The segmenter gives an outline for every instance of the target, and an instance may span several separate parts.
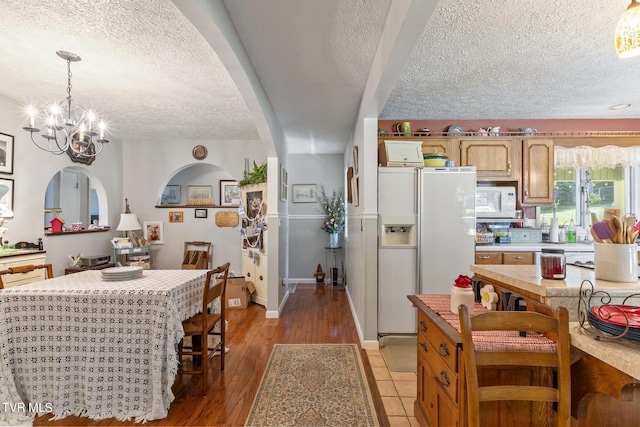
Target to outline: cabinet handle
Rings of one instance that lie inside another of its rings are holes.
[[[251,277],[251,273],[249,272],[247,272],[246,275],[247,277]]]
[[[421,332],[426,332],[427,328],[426,322],[422,320],[420,322],[420,328]]]
[[[512,171],[512,163],[510,162],[508,162],[508,172],[511,173]]]
[[[263,276],[261,275],[259,276],[259,280],[263,281],[261,280],[263,280]]]
[[[525,188],[524,193],[525,198],[528,198],[529,194],[528,192],[528,188]]]
[[[420,341],[420,345],[425,352],[428,352],[428,349],[425,343],[421,342]]]
[[[440,356],[449,358],[450,352],[446,343],[441,343],[439,347],[439,352]]]
[[[525,258],[522,256],[512,256],[512,259],[520,260]]]
[[[490,256],[478,256],[478,259],[485,260],[490,259]]]
[[[451,383],[451,382],[446,371],[444,370],[443,369],[440,373],[440,378],[439,380],[440,384],[446,387],[449,387]]]

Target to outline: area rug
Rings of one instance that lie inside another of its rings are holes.
[[[357,344],[275,344],[245,426],[375,426],[379,425]]]
[[[380,339],[380,348],[384,359],[390,371],[399,372],[416,372],[417,368],[417,340],[416,336],[404,337],[406,336],[387,336]]]

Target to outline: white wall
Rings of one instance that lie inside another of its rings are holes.
[[[123,179],[124,197],[128,198],[131,211],[136,213],[141,223],[148,221],[162,221],[164,233],[163,244],[151,247],[153,268],[158,269],[167,269],[180,268],[185,241],[197,240],[210,241],[213,245],[213,265],[219,265],[227,261],[231,263],[230,270],[237,275],[242,275],[241,256],[241,243],[239,227],[218,227],[215,223],[215,215],[219,212],[237,211],[232,208],[208,208],[208,219],[199,219],[194,217],[195,207],[157,208],[165,185],[169,183],[180,183],[183,195],[182,200],[186,201],[187,185],[212,185],[214,197],[219,202],[219,179],[241,180],[243,174],[246,158],[259,164],[266,162],[266,156],[259,141],[175,141],[162,143],[153,141],[135,141],[124,145]],[[208,151],[208,156],[200,162],[192,157],[192,150],[195,145],[204,145]],[[170,211],[184,211],[184,223],[168,223],[168,215]]]
[[[290,154],[289,159],[289,202],[288,206],[289,218],[289,282],[315,282],[314,274],[319,263],[323,265],[323,271],[328,272],[325,262],[324,248],[329,245],[329,235],[321,229],[323,218],[319,203],[293,203],[292,198],[293,184],[316,184],[318,192],[323,185],[326,192],[330,194],[334,189],[338,190],[344,185],[343,154],[303,155]]]
[[[4,237],[11,243],[22,241],[36,242],[38,238],[43,238],[44,248],[47,252],[47,261],[53,264],[55,276],[63,274],[67,263],[68,256],[82,252],[86,255],[96,255],[111,254],[111,240],[115,231],[108,232],[45,236],[43,223],[45,192],[50,179],[61,169],[72,166],[82,170],[101,190],[106,200],[105,206],[101,206],[105,213],[105,223],[115,227],[119,218],[122,194],[122,143],[114,138],[91,165],[76,164],[65,154],[57,156],[38,149],[31,141],[29,133],[21,128],[26,125],[25,106],[18,102],[0,95],[0,132],[14,136],[14,173],[10,175],[0,174],[1,178],[14,180],[14,218],[5,223],[9,230]],[[75,219],[68,219],[68,224]],[[42,137],[35,135],[33,139]],[[63,211],[61,217],[65,220]]]

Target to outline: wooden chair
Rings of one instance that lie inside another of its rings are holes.
[[[229,262],[212,270],[207,272],[207,276],[203,291],[203,299],[202,312],[184,321],[183,325],[185,336],[191,336],[192,344],[186,347],[181,340],[178,349],[179,362],[182,363],[182,356],[194,356],[191,370],[181,369],[178,373],[199,375],[203,375],[203,396],[206,396],[208,389],[208,352],[219,350],[221,371],[224,371],[225,349],[225,294],[228,275]],[[208,307],[216,298],[220,298],[220,313],[211,313]],[[220,336],[220,342],[214,347],[209,347],[208,335]],[[215,333],[214,328],[219,323],[220,331]],[[196,369],[198,359],[200,363],[200,369]],[[217,282],[211,287],[212,278]],[[217,274],[223,276],[216,279]]]
[[[202,241],[184,242],[184,252],[182,265],[182,269],[209,269],[209,260],[211,252],[211,243]]]
[[[35,270],[36,269],[46,269],[45,279],[49,279],[53,277],[52,264],[43,264],[41,265],[26,265],[14,267],[4,270],[0,271],[0,289],[4,289],[4,285],[2,281],[2,276],[6,274],[27,273]]]
[[[466,306],[461,305],[459,309],[466,377],[469,426],[480,427],[480,402],[497,401],[515,401],[556,402],[557,426],[570,426],[571,394],[570,367],[570,339],[568,325],[568,313],[566,308],[560,306],[556,312],[556,318],[533,312],[493,311],[470,317]],[[525,351],[479,351],[475,349],[471,331],[536,331],[544,334],[557,341],[556,353],[548,353]],[[507,366],[554,368],[557,373],[554,386],[510,385],[479,386],[478,366],[490,366],[494,367]]]

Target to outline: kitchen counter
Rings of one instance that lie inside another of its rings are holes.
[[[579,294],[580,286],[585,279],[593,284],[595,291],[606,291],[613,299],[613,303],[618,303],[627,296],[634,293],[640,293],[640,282],[614,282],[595,279],[594,270],[568,265],[566,269],[566,278],[562,280],[543,279],[540,274],[540,265],[483,265],[477,264],[470,267],[471,271],[476,274],[479,278],[492,283],[498,283],[510,292],[516,293],[536,302],[550,307],[554,309],[561,305],[568,309],[571,321],[577,321]]]
[[[514,252],[541,252],[542,249],[562,249],[566,252],[593,252],[594,250],[593,243],[567,243],[563,244],[555,243],[521,243],[497,244],[498,243],[490,245],[476,245],[475,250],[478,252],[486,252],[497,251],[501,252],[505,251]]]

